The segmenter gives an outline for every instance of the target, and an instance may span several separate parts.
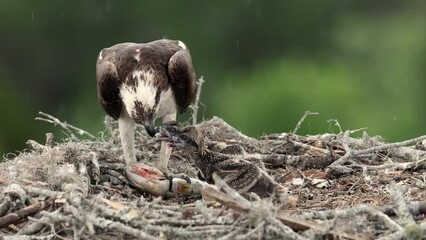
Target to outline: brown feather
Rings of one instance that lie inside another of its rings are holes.
[[[229,155],[213,151],[207,148],[206,139],[199,129],[194,126],[187,126],[174,122],[162,124],[167,132],[169,131],[170,136],[174,136],[175,141],[180,142],[179,146],[188,154],[190,155],[201,174],[200,174],[205,181],[214,184],[213,175],[215,173],[224,180],[227,184],[245,197],[249,198],[251,191],[262,197],[268,197],[280,188],[270,177],[257,166],[251,162],[247,161],[244,156]],[[173,126],[175,130],[170,132]]]
[[[131,75],[136,70],[150,70],[154,72],[154,85],[157,89],[156,103],[158,102],[161,91],[167,91],[171,86],[174,93],[176,102],[180,111],[184,111],[189,105],[195,97],[195,75],[190,55],[188,50],[183,48],[179,45],[179,41],[163,39],[151,42],[138,44],[134,43],[121,43],[102,50],[97,62],[97,83],[98,97],[102,106],[109,115],[116,119],[119,117],[122,110],[123,104],[120,98],[120,87],[122,83],[132,86],[136,86],[138,80]],[[143,109],[138,110],[143,112]],[[141,114],[146,115],[149,113]]]
[[[171,81],[171,86],[175,95],[177,104],[179,107],[180,112],[184,112],[190,104],[194,99],[196,94],[195,81],[195,75],[190,54],[188,50],[184,49],[175,53],[171,58],[169,62],[168,71]],[[186,81],[182,81],[183,78]]]
[[[103,61],[97,64],[97,86],[98,98],[102,106],[107,113],[112,117],[117,120],[119,117],[121,112],[122,102],[119,96],[119,87],[120,83],[118,74],[115,65],[108,61]]]

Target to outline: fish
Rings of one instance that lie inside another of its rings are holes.
[[[151,194],[155,196],[160,196],[168,198],[178,197],[195,196],[201,195],[203,187],[210,185],[206,182],[193,178],[189,178],[189,182],[181,178],[167,178],[162,171],[154,167],[149,166],[143,163],[139,162],[126,166],[125,169],[124,174],[129,183],[130,184],[138,189]]]

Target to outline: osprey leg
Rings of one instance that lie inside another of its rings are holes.
[[[126,166],[132,165],[132,164],[136,163],[136,158],[134,148],[134,130],[135,124],[133,119],[128,115],[126,111],[123,111],[118,120],[119,129],[121,142],[122,143],[123,153],[125,161]]]

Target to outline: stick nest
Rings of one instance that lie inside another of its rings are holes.
[[[10,157],[0,164],[0,233],[14,239],[198,239],[211,239],[426,239],[425,205],[426,193],[426,168],[425,136],[398,143],[386,144],[378,137],[369,137],[365,132],[361,138],[350,137],[354,131],[308,136],[295,135],[301,122],[292,133],[270,134],[257,139],[245,136],[218,117],[197,124],[211,142],[209,149],[243,155],[267,171],[275,180],[287,189],[288,198],[279,203],[266,199],[245,200],[230,188],[223,192],[207,191],[210,201],[206,201],[199,197],[165,199],[153,197],[130,186],[123,175],[122,151],[116,122],[107,117],[105,121],[106,128],[101,137],[97,137],[46,114],[41,113],[44,120],[60,126],[68,133],[69,138],[60,143],[56,142],[52,134],[47,134],[47,143],[41,144],[31,140],[27,141],[28,149],[16,156]],[[160,145],[146,135],[144,129],[137,129],[136,136],[137,160],[156,167]],[[196,177],[196,171],[185,153],[174,150],[169,163],[169,169],[176,173],[184,173],[191,177]],[[244,153],[232,153],[233,149],[242,149]],[[84,141],[77,138],[79,134],[87,136]]]

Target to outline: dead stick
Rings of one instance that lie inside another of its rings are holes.
[[[265,221],[263,219],[260,224],[246,234],[242,235],[239,236],[234,239],[255,239],[256,237],[257,236],[258,239],[262,239],[262,238],[255,234],[259,232],[264,232],[260,230],[263,229],[265,225]]]
[[[329,167],[332,167],[337,165],[341,165],[343,164],[352,158],[355,157],[367,154],[372,153],[383,150],[388,150],[386,149],[401,147],[418,142],[419,141],[426,139],[426,135],[424,135],[419,137],[400,142],[385,144],[377,146],[362,150],[355,150],[347,149],[347,151],[345,155],[336,161],[329,165]]]
[[[328,150],[316,147],[306,144],[289,139],[288,142],[289,142],[295,146],[303,148],[309,150],[313,150],[321,153],[322,154],[327,154],[328,152]]]
[[[222,192],[211,186],[207,186],[203,187],[202,192],[203,198],[216,201],[223,205],[235,210],[239,212],[244,212],[244,213],[248,212],[249,208],[249,207],[245,206],[241,206],[241,204],[235,200],[231,198],[227,193]]]
[[[338,217],[345,218],[355,216],[359,214],[366,214],[377,217],[385,226],[391,230],[398,231],[404,230],[399,224],[394,221],[388,216],[375,208],[368,205],[361,204],[351,208],[320,211],[314,211],[307,213],[302,213],[302,216],[308,219],[328,219]]]
[[[117,222],[102,218],[98,218],[94,217],[90,214],[89,213],[86,217],[92,224],[102,229],[107,229],[124,233],[141,239],[156,240],[157,238],[153,236],[138,229],[133,228],[126,225],[122,223]]]
[[[283,223],[283,222],[271,216],[269,216],[268,218],[267,216],[267,221],[275,226],[280,230],[282,234],[281,237],[284,239],[288,239],[302,240],[306,239],[304,238],[297,233],[290,227],[284,224]]]
[[[407,186],[398,186],[397,188],[395,181],[391,181],[389,185],[390,195],[396,207],[396,211],[399,218],[399,222],[404,226],[406,226],[410,224],[415,224],[414,220],[409,210],[409,208],[406,202],[405,201],[404,194],[407,190]]]
[[[0,205],[0,216],[4,216],[9,210],[11,206],[12,198],[11,200],[10,194],[6,194],[5,198],[4,196],[4,200]]]
[[[316,112],[305,111],[305,112],[301,119],[300,119],[292,132],[293,134],[297,134],[296,133],[300,128],[306,117],[310,115],[317,115],[320,113]]]
[[[251,205],[251,202],[245,198],[240,195],[237,191],[232,188],[221,178],[215,173],[213,173],[213,180],[215,181],[215,185],[220,189],[221,189],[228,194],[227,195],[231,197],[238,204],[243,208],[245,208],[250,209]]]
[[[99,141],[101,140],[88,132],[65,122],[60,121],[58,118],[54,117],[53,116],[40,111],[39,114],[45,117],[47,117],[47,119],[40,117],[36,117],[35,120],[45,121],[51,123],[55,125],[58,125],[67,131],[73,139],[77,140],[78,139],[73,133],[71,130],[71,129],[75,131],[79,134],[81,135],[85,135],[93,139],[94,140]]]
[[[301,219],[291,216],[290,216],[283,211],[281,211],[277,214],[276,218],[280,220],[283,223],[291,228],[295,231],[305,231],[309,229],[318,230],[322,228],[320,224],[314,223],[316,222]],[[359,238],[355,236],[351,236],[345,233],[341,233],[333,230],[329,231],[328,231],[327,235],[331,238],[338,236],[338,239],[349,239],[354,240],[359,239]]]
[[[349,147],[348,143],[349,135],[349,131],[347,131],[343,134],[342,139],[342,144],[345,150],[345,154],[340,158],[334,162],[329,165],[329,167],[337,166],[338,165],[342,165],[347,162],[350,161],[354,154],[353,150]]]
[[[39,236],[29,235],[20,235],[8,236],[0,239],[9,240],[44,240],[57,239],[55,235],[56,234],[50,234],[48,235]]]
[[[338,127],[340,132],[338,133],[342,133],[343,132],[341,127],[340,124],[337,119],[330,119],[326,121],[331,124],[333,121],[334,123],[334,125]]]
[[[202,75],[201,77],[197,82],[197,91],[195,100],[194,104],[191,105],[192,113],[192,123],[193,125],[197,124],[197,120],[199,105],[201,90],[202,86],[205,81],[204,80]]]
[[[41,219],[36,219],[32,217],[28,217],[29,222],[33,222],[28,224],[27,224],[20,229],[16,234],[17,235],[30,235],[35,234],[39,232],[48,225],[47,223],[49,219],[45,217],[39,218]]]
[[[378,146],[377,146],[362,150],[354,151],[352,155],[355,156],[371,153],[378,151],[385,150],[392,148],[400,147],[415,143],[426,139],[426,135],[424,135],[419,137],[407,140],[400,142],[385,144]]]
[[[27,207],[19,210],[13,213],[12,213],[0,218],[0,228],[2,228],[14,223],[15,223],[20,220],[29,216],[33,215],[38,212],[50,205],[50,202],[49,202],[41,201],[43,202],[38,202]]]
[[[69,193],[57,191],[53,191],[48,189],[39,188],[30,186],[25,186],[27,187],[24,187],[26,191],[40,195],[46,196],[54,199],[59,198],[67,198],[69,197]]]

